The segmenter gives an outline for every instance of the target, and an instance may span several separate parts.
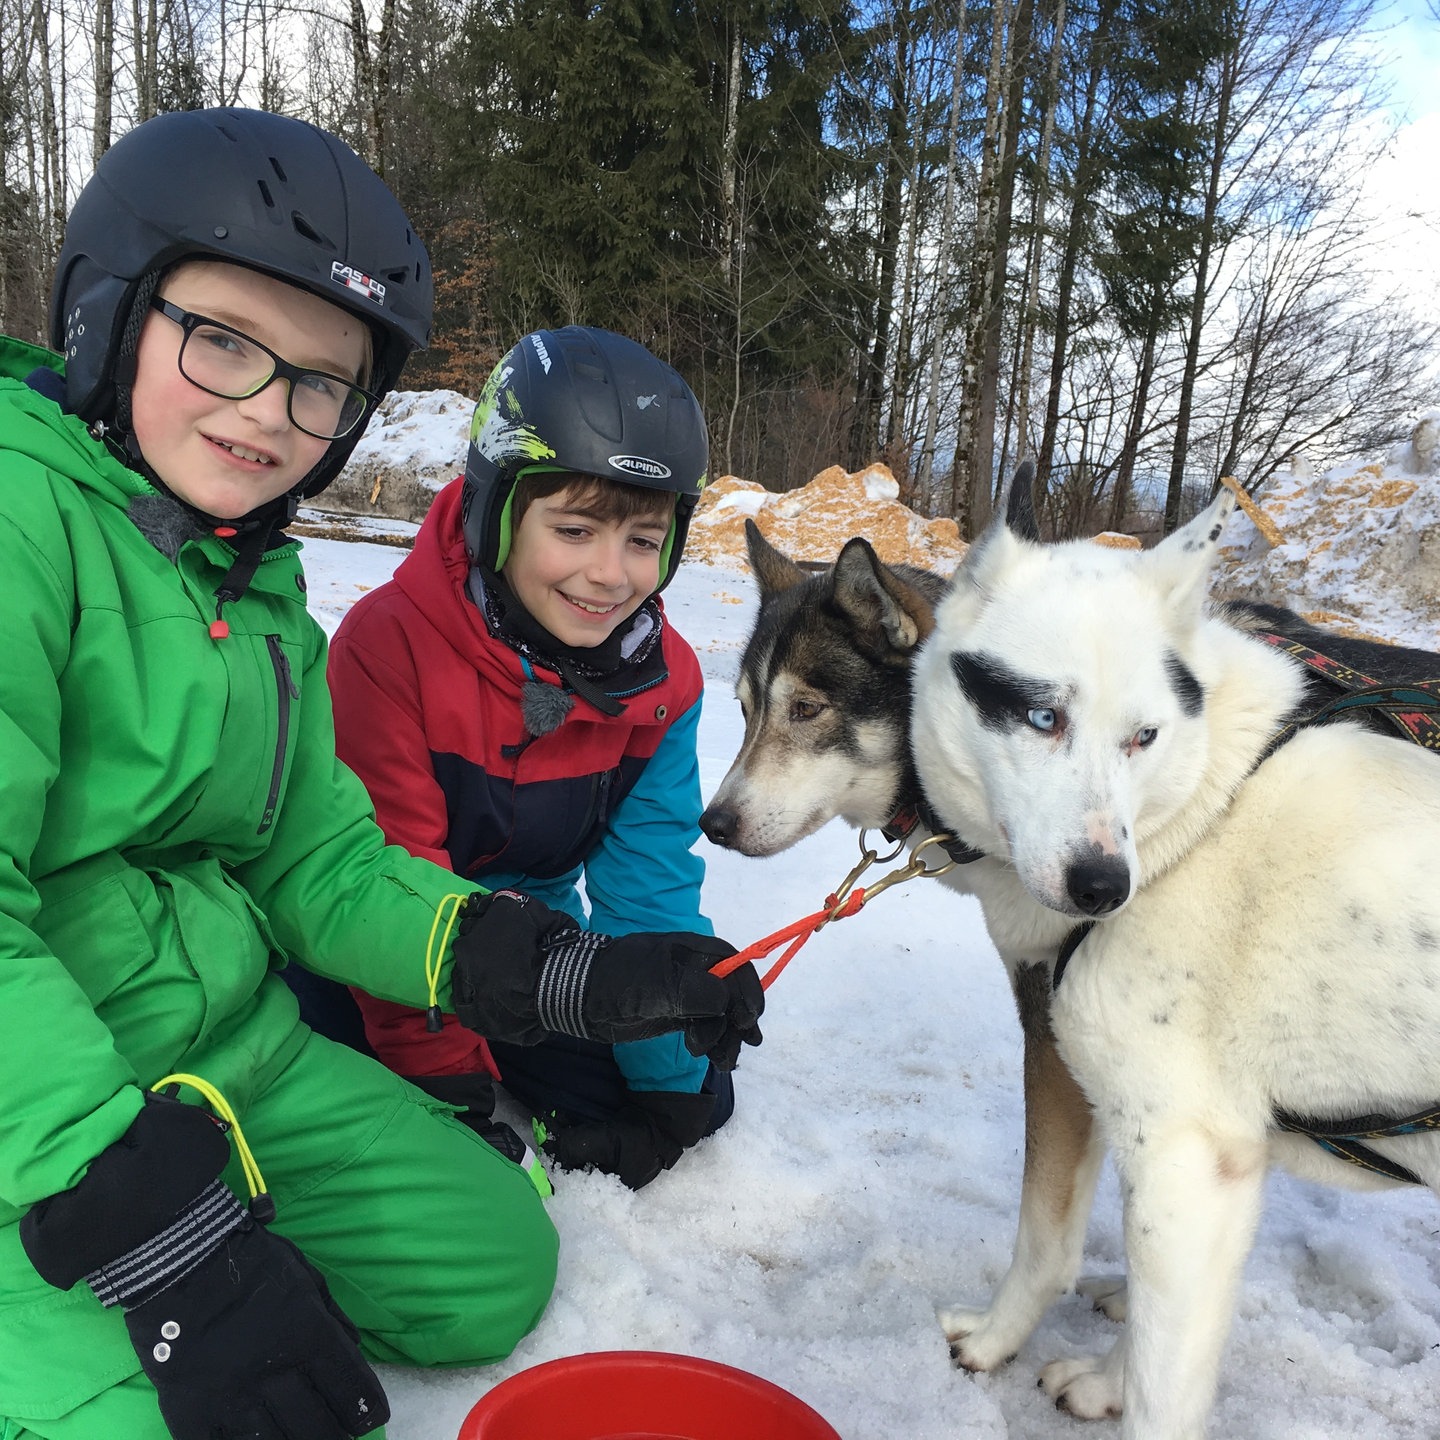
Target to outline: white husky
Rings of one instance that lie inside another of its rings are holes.
[[[1093,921],[1057,981],[1050,1012],[1059,1052],[1088,1098],[1121,1174],[1129,1284],[1128,1327],[1108,1357],[1057,1361],[1041,1377],[1061,1406],[1084,1418],[1124,1413],[1122,1434],[1135,1440],[1195,1440],[1203,1435],[1239,1278],[1256,1227],[1265,1172],[1272,1161],[1316,1180],[1364,1188],[1397,1183],[1341,1160],[1313,1139],[1278,1129],[1281,1113],[1356,1134],[1364,1117],[1407,1117],[1440,1103],[1440,764],[1434,754],[1348,721],[1303,728],[1271,750],[1285,724],[1308,709],[1300,664],[1205,609],[1208,570],[1232,502],[1224,493],[1202,516],[1149,552],[1113,551],[1082,542],[1040,546],[1002,519],[972,549],[916,661],[912,743],[921,782],[937,818],[992,857],[972,873],[990,931],[1001,953],[1054,951],[1070,927]],[[1027,1267],[1022,1245],[1001,1311],[942,1315],[953,1342],[979,1324],[1016,1342],[1016,1324],[1069,1279],[1044,1260]],[[1440,1134],[1427,1132],[1365,1143],[1434,1188],[1440,1180]]]

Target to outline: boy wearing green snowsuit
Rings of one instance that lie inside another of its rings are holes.
[[[680,1030],[692,1046],[732,1065],[741,1039],[758,1040],[759,987],[748,967],[722,982],[708,971],[730,947],[701,936],[582,937],[566,918],[505,892],[456,896],[456,876],[384,844],[359,781],[335,760],[322,631],[307,614],[298,547],[281,533],[299,501],[333,479],[409,352],[428,338],[431,284],[423,251],[386,187],[334,136],[280,117],[233,109],[159,117],[114,146],[76,206],[58,269],[52,337],[65,356],[0,341],[0,564],[7,626],[0,680],[0,1067],[0,1440],[331,1439],[379,1433],[389,1409],[369,1362],[468,1365],[502,1358],[537,1321],[553,1287],[557,1239],[530,1178],[432,1100],[368,1059],[311,1034],[277,972],[292,954],[320,973],[405,1004],[451,1009],[480,1030],[526,1043],[554,1030],[613,1041]]]

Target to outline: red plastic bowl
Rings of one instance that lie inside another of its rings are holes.
[[[503,1381],[481,1399],[466,1418],[457,1440],[840,1440],[840,1436],[820,1415],[786,1390],[748,1372],[694,1357],[660,1352],[613,1351],[562,1358],[527,1369]]]

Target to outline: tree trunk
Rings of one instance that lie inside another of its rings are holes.
[[[94,108],[92,161],[96,166],[112,144],[112,123],[114,80],[114,0],[96,0],[94,31]]]
[[[740,242],[740,230],[737,212],[737,165],[738,123],[742,51],[740,24],[735,18],[732,29],[725,100],[722,157],[721,193],[723,234],[720,264],[723,280],[730,285]]]
[[[1010,245],[1024,85],[1033,36],[1033,0],[1018,0],[1007,47],[1007,93],[1002,113],[1000,169],[980,373],[970,508],[970,535],[977,535],[990,520],[996,491],[995,436]]]
[[[373,167],[379,163],[378,143],[372,99],[375,92],[376,78],[367,18],[362,0],[350,0],[349,28],[357,111],[362,118],[365,129],[364,142],[365,157]]]
[[[935,281],[936,312],[933,327],[925,408],[923,438],[917,471],[916,488],[926,512],[934,514],[933,473],[934,450],[939,424],[939,397],[943,356],[949,332],[949,319],[953,301],[952,255],[960,110],[963,97],[966,15],[966,0],[960,0],[954,19],[955,52],[947,133],[947,153]]]
[[[902,219],[904,160],[908,122],[908,85],[909,49],[908,30],[904,15],[897,13],[894,66],[890,79],[890,91],[885,120],[885,146],[880,213],[879,267],[872,345],[864,361],[851,448],[852,468],[858,469],[876,458],[879,448],[881,415],[895,305],[895,290]]]
[[[1157,306],[1152,306],[1148,325],[1143,341],[1129,417],[1112,485],[1108,529],[1121,532],[1129,508],[1135,468],[1140,442],[1145,429],[1150,392],[1154,373],[1159,324]]]
[[[1017,459],[1030,451],[1030,388],[1038,315],[1041,264],[1044,247],[1050,180],[1050,167],[1066,17],[1066,0],[1056,0],[1048,68],[1046,94],[1038,147],[1032,216],[1032,236],[1022,299],[1019,354],[1015,375]]]
[[[1229,117],[1236,75],[1236,45],[1230,46],[1219,69],[1221,77],[1215,126],[1211,134],[1212,149],[1185,349],[1185,358],[1179,393],[1162,533],[1171,534],[1181,522],[1186,457],[1208,292],[1210,259],[1215,243],[1220,204],[1221,183],[1228,144]]]
[[[1094,181],[1094,147],[1097,105],[1104,67],[1098,55],[1092,55],[1080,119],[1074,138],[1076,157],[1071,187],[1071,201],[1063,249],[1057,270],[1055,315],[1043,430],[1037,462],[1037,485],[1044,494],[1053,466],[1059,426],[1059,413],[1069,355],[1074,313],[1074,294],[1081,253],[1085,246],[1094,199],[1090,192]],[[1108,24],[1108,8],[1096,20],[1097,34]]]
[[[960,409],[952,477],[950,513],[960,522],[962,533],[971,537],[979,532],[976,516],[981,419],[978,410],[995,267],[994,258],[1000,201],[1005,96],[1008,90],[1006,67],[1006,22],[1004,9],[997,3],[992,10],[992,33],[984,110],[985,122],[976,204],[976,218],[966,308],[960,384]],[[987,477],[983,510],[988,514],[989,483]]]

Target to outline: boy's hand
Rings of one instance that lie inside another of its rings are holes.
[[[706,1054],[719,1069],[734,1069],[741,1043],[759,1045],[764,996],[755,969],[748,963],[722,979],[709,970],[736,951],[721,939],[688,932],[644,933],[613,937],[585,932],[570,918],[519,892],[504,890],[469,898],[454,947],[453,1004],[461,1023],[487,1037],[523,1044],[535,1044],[547,1033],[561,1033],[613,1044],[681,1031],[692,1054]]]
[[[565,1122],[555,1117],[545,1121],[547,1135],[542,1148],[565,1170],[593,1169],[616,1176],[628,1187],[637,1191],[671,1166],[706,1133],[716,1100],[712,1094],[657,1091],[633,1091],[628,1102],[606,1120]]]
[[[100,1154],[77,1185],[32,1207],[20,1222],[20,1239],[39,1276],[66,1291],[84,1278],[104,1305],[119,1305],[143,1369],[155,1386],[161,1416],[174,1440],[209,1440],[218,1435],[244,1435],[255,1440],[351,1440],[383,1425],[390,1414],[381,1384],[359,1350],[356,1329],[331,1298],[325,1283],[293,1244],[258,1225],[217,1177],[229,1159],[229,1142],[205,1110],[148,1095],[147,1103],[124,1136]]]

